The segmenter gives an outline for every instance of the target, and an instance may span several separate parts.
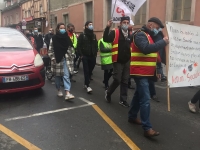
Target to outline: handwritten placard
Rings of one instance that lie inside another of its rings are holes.
[[[169,22],[166,24],[170,42],[169,47],[169,62],[168,79],[168,83],[169,87],[178,87],[191,86],[200,85],[200,27],[181,24]]]

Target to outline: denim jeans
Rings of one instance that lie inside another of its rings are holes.
[[[61,84],[62,79],[64,83],[64,87],[65,91],[70,91],[71,85],[70,79],[70,75],[69,71],[67,67],[66,61],[65,58],[63,62],[64,76],[56,76],[55,79],[55,84],[57,89],[60,90]]]
[[[149,119],[150,115],[150,100],[149,83],[148,78],[144,78],[146,77],[142,78],[134,78],[136,85],[136,90],[133,97],[131,104],[131,107],[128,114],[129,119],[136,119],[137,117],[138,112],[140,111],[140,116],[142,124],[142,126],[145,131],[146,131],[153,127],[152,126]]]
[[[149,80],[149,86],[150,96],[151,98],[156,95],[155,84],[155,82],[151,80]]]

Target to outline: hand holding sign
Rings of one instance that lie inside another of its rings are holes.
[[[166,43],[167,44],[169,44],[169,39],[166,35],[163,39]]]
[[[112,19],[108,21],[107,26],[107,27],[111,27],[113,22]]]

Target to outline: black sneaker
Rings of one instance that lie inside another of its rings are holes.
[[[125,107],[130,107],[130,105],[125,101],[120,101],[119,104]]]
[[[157,102],[161,102],[160,101],[156,95],[155,95],[151,97],[151,99]]]
[[[105,99],[109,104],[111,101],[111,96],[107,94],[107,89],[105,92]]]
[[[161,78],[161,82],[163,82],[167,81],[167,77],[165,76]]]

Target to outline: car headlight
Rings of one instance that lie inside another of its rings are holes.
[[[34,66],[37,67],[42,66],[44,64],[42,59],[40,55],[38,53],[35,57],[34,62]]]

